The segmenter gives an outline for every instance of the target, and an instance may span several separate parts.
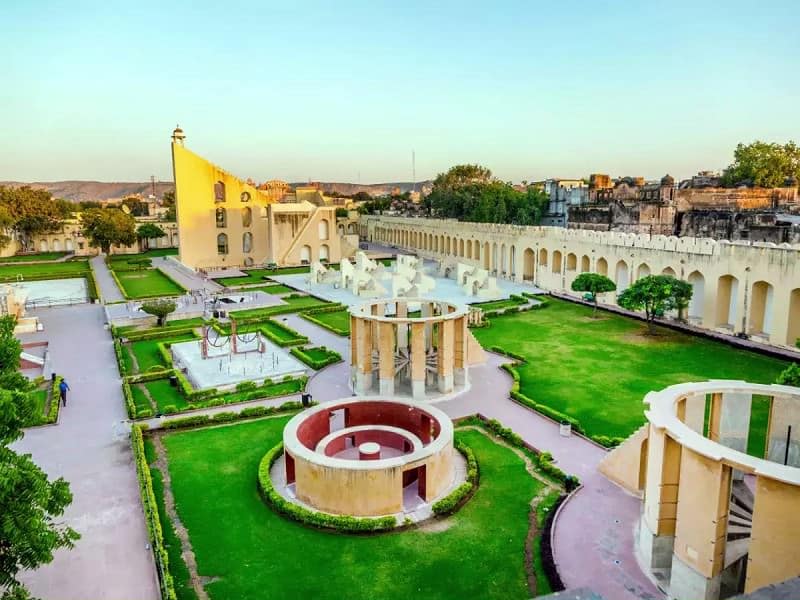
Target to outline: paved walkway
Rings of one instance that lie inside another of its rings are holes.
[[[205,279],[199,274],[194,272],[190,269],[180,266],[173,260],[168,257],[157,257],[152,259],[152,265],[166,274],[189,291],[204,290],[209,293],[213,293],[221,291],[223,287],[211,279]]]
[[[54,369],[65,376],[71,388],[66,408],[62,408],[58,425],[26,430],[25,437],[14,445],[15,450],[32,454],[33,460],[52,477],[63,476],[70,484],[74,499],[62,519],[82,535],[74,549],[57,551],[53,562],[23,576],[33,595],[50,600],[146,600],[159,598],[158,585],[141,507],[135,469],[128,437],[116,438],[111,427],[126,417],[111,337],[104,329],[104,314],[101,305],[85,305],[44,309],[35,313],[44,324],[44,332],[20,336],[24,342],[47,339]]]
[[[112,276],[110,271],[104,260],[105,256],[100,254],[90,259],[90,264],[94,274],[98,289],[98,293],[104,303],[124,301],[125,298]]]

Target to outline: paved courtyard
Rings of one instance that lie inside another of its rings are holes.
[[[26,430],[25,437],[14,445],[15,450],[32,454],[33,460],[52,477],[63,476],[70,484],[74,499],[62,519],[82,535],[73,550],[58,550],[52,563],[22,577],[34,596],[50,600],[86,600],[155,599],[160,597],[139,497],[139,492],[129,438],[114,436],[114,425],[126,418],[111,337],[104,327],[104,313],[101,305],[84,305],[46,309],[35,312],[45,326],[44,332],[21,336],[24,342],[47,340],[54,370],[66,378],[71,388],[66,407],[62,408],[57,425]]]

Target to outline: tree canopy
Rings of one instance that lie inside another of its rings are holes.
[[[573,281],[570,288],[574,291],[586,292],[589,296],[594,305],[593,315],[595,315],[597,310],[597,294],[611,292],[616,290],[616,286],[614,282],[605,275],[594,273],[585,272],[578,275]]]
[[[136,232],[136,236],[144,246],[145,248],[149,248],[149,240],[152,239],[163,238],[166,234],[162,228],[153,223],[144,223],[137,228]]]
[[[7,315],[0,318],[0,361],[0,383],[3,387],[0,391],[0,550],[0,598],[29,598],[27,591],[17,578],[19,571],[33,569],[52,560],[54,551],[59,548],[71,548],[79,536],[74,530],[56,521],[73,499],[68,484],[61,478],[49,482],[46,474],[34,464],[29,455],[16,454],[9,446],[24,435],[23,426],[30,421],[37,407],[31,395],[26,393],[29,386],[26,380],[16,377],[19,364],[19,343],[12,338],[16,317]],[[16,359],[10,355],[16,352]]]
[[[63,205],[53,200],[51,195],[48,191],[27,186],[18,187],[0,186],[0,228],[15,232],[23,248],[27,248],[31,237],[38,234],[55,232],[60,229],[66,216]],[[9,242],[8,237],[5,233],[5,243]]]
[[[426,202],[436,216],[476,222],[508,223],[520,225],[533,225],[538,223],[548,199],[544,192],[533,188],[522,191],[515,189],[512,185],[493,178],[490,169],[477,165],[457,165],[436,177],[431,194],[427,197]]]
[[[793,177],[796,181],[800,181],[800,148],[792,141],[783,144],[755,141],[749,144],[738,144],[734,153],[734,161],[724,172],[723,181],[728,185],[735,185],[743,183],[761,187],[780,187],[785,185],[787,178]]]
[[[83,229],[92,246],[101,248],[103,252],[109,253],[111,245],[129,245],[134,243],[137,239],[135,228],[135,222],[132,216],[125,213],[121,210],[112,208],[104,209],[89,209],[81,214]]]
[[[148,314],[150,314],[157,317],[157,325],[162,326],[166,317],[177,309],[174,301],[162,298],[144,302],[141,306],[141,310]]]
[[[676,309],[684,302],[688,304],[692,294],[692,287],[689,283],[669,275],[650,275],[637,280],[629,287],[619,294],[617,302],[621,307],[635,311],[644,310],[650,334],[654,332],[654,317],[663,315],[666,311]]]

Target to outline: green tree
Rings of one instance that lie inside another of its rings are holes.
[[[616,286],[614,282],[606,276],[601,274],[585,272],[578,275],[572,282],[571,287],[573,291],[585,292],[594,305],[592,316],[595,317],[597,312],[597,294],[611,292],[616,290]]]
[[[678,321],[685,321],[684,311],[689,307],[693,293],[693,289],[691,284],[681,279],[675,279],[674,288],[674,298],[673,307],[678,313]]]
[[[159,226],[153,223],[146,223],[141,225],[140,225],[136,231],[136,235],[140,242],[140,244],[144,250],[149,249],[149,240],[163,237],[167,234]]]
[[[131,216],[116,208],[107,208],[105,209],[89,209],[81,214],[81,219],[84,232],[93,247],[99,247],[104,253],[109,253],[111,245],[129,245],[136,242],[135,221]]]
[[[174,301],[166,299],[157,299],[144,302],[141,306],[141,310],[147,313],[157,317],[157,326],[163,326],[167,316],[176,310],[176,305]]]
[[[338,218],[346,218],[348,215],[348,211],[346,208],[340,207],[341,208],[336,208],[335,212],[335,216]]]
[[[163,207],[170,207],[175,206],[175,190],[167,190],[162,194],[162,198],[161,202]]]
[[[617,301],[620,307],[635,311],[644,310],[649,334],[655,334],[654,320],[656,316],[662,316],[666,311],[678,308],[678,297],[686,299],[687,305],[691,295],[691,286],[685,282],[668,275],[650,275],[639,279],[619,295]],[[685,287],[688,286],[688,297]]]
[[[795,181],[800,181],[800,148],[792,141],[783,144],[755,141],[750,144],[738,144],[734,153],[734,162],[724,171],[723,180],[727,185],[746,183],[756,186],[769,188],[783,186],[788,178],[793,177]]]
[[[785,370],[781,372],[776,380],[777,384],[796,387],[800,387],[800,363],[791,363]]]
[[[24,436],[23,427],[33,419],[37,404],[27,392],[30,386],[18,371],[20,343],[12,337],[16,319],[8,315],[0,318],[0,387],[0,451],[0,598],[21,600],[30,596],[17,577],[19,571],[33,569],[52,560],[54,551],[59,548],[71,548],[79,536],[76,532],[55,520],[73,500],[67,482],[60,478],[50,482],[46,474],[32,462],[30,455],[20,455],[11,450],[10,445]]]
[[[28,186],[16,187],[0,186],[0,208],[2,208],[2,221],[0,227],[15,232],[24,249],[28,248],[32,236],[39,234],[56,232],[62,227],[64,219],[63,207],[53,200],[51,194],[45,190],[32,188]]]
[[[132,216],[147,216],[149,213],[149,209],[148,204],[137,197],[131,196],[122,200],[122,206],[127,206]]]

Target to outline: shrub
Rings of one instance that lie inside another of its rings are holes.
[[[456,449],[464,456],[467,461],[467,480],[449,494],[433,504],[432,511],[437,515],[444,515],[452,513],[460,507],[468,498],[472,494],[478,483],[479,474],[477,461],[472,450],[464,443],[456,439],[455,444]]]
[[[310,367],[315,370],[319,370],[331,364],[342,361],[341,355],[334,351],[328,351],[324,346],[317,349],[326,351],[326,357],[322,359],[316,359],[309,355],[304,348],[296,347],[291,349],[290,353],[297,358]]]
[[[247,391],[254,390],[258,387],[256,383],[252,381],[245,381],[237,384],[235,388],[237,392]]]
[[[373,532],[393,529],[398,524],[394,516],[371,518],[362,518],[349,516],[333,515],[310,510],[290,502],[281,496],[273,487],[269,472],[271,467],[284,451],[282,441],[266,453],[259,464],[258,473],[258,488],[263,499],[278,513],[296,521],[315,527],[353,533]]]

